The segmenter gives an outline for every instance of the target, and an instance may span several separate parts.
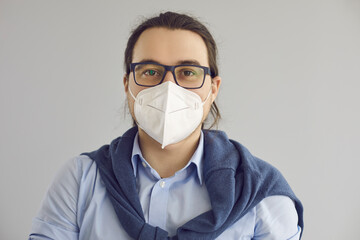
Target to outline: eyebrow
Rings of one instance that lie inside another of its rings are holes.
[[[176,63],[176,65],[200,65],[200,64],[197,60],[193,59],[190,59],[186,60],[181,60]],[[151,63],[156,63],[161,64],[157,61],[152,59],[144,59],[138,62],[141,63],[146,63],[144,62]]]

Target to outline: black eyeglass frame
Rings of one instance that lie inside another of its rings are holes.
[[[202,66],[198,65],[187,64],[173,65],[175,66],[164,65],[159,63],[153,62],[141,62],[137,63],[131,63],[130,66],[130,71],[132,71],[134,76],[134,80],[137,85],[147,87],[153,87],[161,84],[163,81],[167,72],[170,71],[172,74],[177,85],[186,89],[197,89],[201,88],[204,84],[206,76],[207,75],[211,75],[209,76],[213,77],[209,67]],[[204,71],[204,77],[201,86],[197,87],[193,87],[193,88],[181,86],[177,81],[175,74],[175,68],[179,67],[183,67],[184,66],[190,66],[202,68]],[[145,64],[149,64],[156,65],[164,67],[165,71],[161,80],[158,84],[154,85],[146,85],[140,84],[136,81],[135,72],[135,67],[138,65],[142,65]]]

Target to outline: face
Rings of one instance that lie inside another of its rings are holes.
[[[133,56],[133,62],[140,62],[145,60],[157,62],[166,65],[178,65],[187,62],[192,62],[197,65],[209,67],[207,49],[205,43],[199,34],[186,30],[172,30],[164,28],[151,28],[144,31],[140,36],[134,47]],[[199,95],[203,101],[205,100],[211,90],[211,93],[204,105],[204,110],[203,119],[204,121],[209,112],[212,103],[216,98],[221,81],[220,77],[214,77],[213,79],[207,74],[203,87],[199,89],[193,89],[189,90]],[[124,84],[131,114],[135,120],[135,117],[133,113],[134,101],[129,92],[129,88],[130,88],[135,97],[142,90],[147,88],[136,84],[134,79],[132,71],[129,75],[124,77]],[[176,83],[171,72],[168,71],[163,82],[170,81]]]

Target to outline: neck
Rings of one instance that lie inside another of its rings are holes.
[[[178,143],[169,145],[162,149],[161,144],[153,139],[148,135],[140,128],[138,128],[139,132],[139,143],[141,150],[143,156],[146,160],[157,172],[161,178],[165,178],[173,176],[176,172],[185,167],[189,161],[196,150],[199,142],[201,129],[201,124],[190,136]]]

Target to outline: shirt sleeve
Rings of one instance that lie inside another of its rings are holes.
[[[81,175],[77,166],[77,159],[75,158],[66,163],[57,174],[49,188],[42,202],[41,207],[37,215],[32,222],[32,229],[28,240],[57,239],[64,239],[73,240],[78,239],[78,235],[79,229],[77,225],[77,205],[79,189],[79,183]]]
[[[288,197],[284,196],[272,196],[266,198],[259,203],[256,207],[256,218],[255,227],[254,240],[298,240],[300,236],[301,229],[298,225],[298,217],[297,212],[295,208],[294,202]]]

